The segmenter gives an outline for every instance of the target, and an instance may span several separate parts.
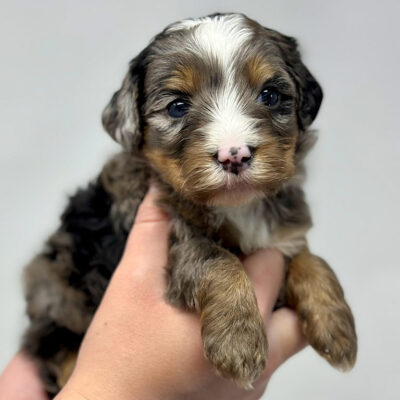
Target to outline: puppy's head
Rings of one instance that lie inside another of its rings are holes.
[[[194,20],[187,20],[171,25],[155,38],[145,50],[131,62],[129,71],[120,89],[114,95],[103,113],[103,125],[110,135],[127,149],[141,151],[151,164],[175,190],[196,203],[212,205],[231,205],[244,203],[256,197],[275,193],[295,174],[298,155],[307,139],[307,129],[316,116],[322,99],[321,88],[302,62],[293,39],[263,27],[241,14],[219,14]]]

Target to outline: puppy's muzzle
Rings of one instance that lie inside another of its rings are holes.
[[[237,175],[249,168],[252,160],[254,152],[254,148],[246,145],[240,145],[238,146],[224,146],[219,149],[215,157],[217,161],[222,167],[225,171]]]

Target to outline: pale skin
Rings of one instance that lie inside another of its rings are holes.
[[[167,262],[167,240],[170,222],[167,215],[154,204],[158,191],[154,188],[149,191],[140,207],[123,256],[83,341],[74,372],[63,389],[55,399],[60,400],[161,400],[240,399],[247,400],[260,399],[273,372],[285,361],[304,347],[306,343],[302,334],[299,321],[294,312],[285,308],[272,312],[277,297],[284,278],[284,260],[277,250],[263,250],[245,258],[243,264],[254,286],[260,310],[265,322],[269,343],[269,356],[266,370],[254,384],[254,390],[248,391],[238,388],[235,383],[217,376],[211,364],[203,357],[199,316],[170,306],[165,299],[165,266]],[[35,366],[25,355],[19,353],[12,360],[0,378],[0,398],[12,400],[46,400]]]

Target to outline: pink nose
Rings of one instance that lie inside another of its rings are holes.
[[[252,157],[252,150],[246,145],[242,145],[238,147],[232,147],[226,146],[219,149],[217,156],[218,162],[222,165],[223,169],[236,175],[245,170],[249,167]]]

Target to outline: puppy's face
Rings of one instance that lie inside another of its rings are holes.
[[[103,124],[111,135],[129,149],[140,148],[152,165],[175,190],[196,203],[211,205],[235,205],[250,201],[255,197],[273,194],[295,173],[297,155],[309,125],[316,116],[322,97],[321,89],[301,61],[294,40],[267,29],[240,14],[227,14],[180,22],[170,26],[163,32],[134,60],[120,90],[116,93],[103,113]]]

